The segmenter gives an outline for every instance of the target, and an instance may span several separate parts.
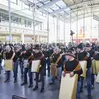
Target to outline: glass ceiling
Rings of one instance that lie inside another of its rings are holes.
[[[66,5],[63,1],[59,0],[61,1],[56,2],[57,5],[61,7],[61,8],[66,7]]]
[[[77,12],[79,17],[80,17],[84,15],[84,14],[89,15],[89,17],[92,13],[99,16],[99,10],[99,6],[96,6],[99,4],[99,0],[83,0],[83,3],[82,0],[20,0],[22,1],[29,6],[31,6],[27,4],[29,4],[33,5],[33,2],[35,2],[37,6],[38,10],[42,11],[43,13],[43,11],[50,14],[51,15],[55,15],[53,16],[58,15],[60,15],[64,17],[63,14],[64,16],[63,12],[64,13],[69,16],[70,12],[71,12],[71,17],[76,18],[77,16]],[[85,3],[86,5],[86,9],[84,7]],[[88,12],[85,11],[85,14],[84,12],[84,10],[87,10]],[[25,3],[28,2],[30,3]],[[91,10],[92,7],[92,12]],[[97,10],[98,8],[98,11],[95,10]]]

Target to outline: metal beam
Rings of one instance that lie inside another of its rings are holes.
[[[82,4],[82,2],[78,3],[76,3],[72,5],[69,6],[68,4],[67,10],[69,8],[74,8],[74,5],[75,7],[76,5],[75,9],[79,9],[77,6],[78,6],[82,5],[83,6]],[[83,1],[83,4],[89,4],[89,1],[87,1]],[[62,1],[67,5],[64,1],[64,0]],[[90,1],[94,1],[95,0],[90,0]],[[82,7],[80,7],[81,9]]]
[[[71,6],[68,5],[70,7],[72,7],[76,5],[77,6],[82,5],[82,0],[81,2],[70,5]],[[88,0],[87,1],[83,1],[83,4],[89,4],[89,2]],[[66,0],[62,0],[66,5],[68,4],[64,1]],[[90,1],[94,1],[95,0],[90,0]]]
[[[56,14],[61,12],[65,10],[66,8],[67,7],[63,7],[63,8],[56,10],[49,14]]]
[[[57,2],[61,0],[52,0],[52,1],[40,7],[39,9],[48,8]]]
[[[91,12],[89,12],[85,15],[86,19],[87,17],[91,17]],[[78,16],[78,20],[83,19],[83,14],[81,14]],[[72,20],[72,22],[75,22],[76,21],[76,17],[73,17]],[[95,12],[99,12],[99,11],[95,11]],[[69,22],[69,17],[68,20]]]
[[[47,43],[49,43],[49,13],[47,16],[47,30],[48,34],[47,39]]]
[[[69,6],[71,7],[67,6],[69,7],[64,7],[60,9],[56,10],[49,14],[53,14],[51,15],[59,13],[69,8],[71,8],[76,5],[77,6],[81,5],[82,3],[82,2],[80,3],[76,3],[78,4],[74,3],[76,4]],[[55,4],[53,3],[60,0],[54,0],[54,1],[49,3],[45,5],[38,9],[49,7],[53,4]],[[87,3],[88,5],[89,1],[84,1],[83,3]],[[90,0],[92,1],[94,0]],[[77,9],[79,9],[78,7]],[[52,4],[51,5],[51,3],[52,3]],[[72,11],[73,13],[73,10]]]
[[[12,43],[12,39],[11,28],[11,2],[12,1],[8,0],[8,5],[9,17],[9,39],[10,37],[9,42]]]

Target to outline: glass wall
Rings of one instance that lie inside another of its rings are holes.
[[[98,26],[99,28],[98,24],[99,25],[98,21],[95,20],[90,17],[86,17],[88,18],[78,20],[78,25],[77,27],[77,23],[76,21],[71,23],[71,31],[72,30],[73,30],[75,34],[74,35],[74,39],[78,39],[77,38],[81,40],[82,42],[84,38],[86,41],[87,39],[87,41],[91,39],[94,40],[94,39],[98,39],[99,34],[99,30]],[[53,21],[53,17],[50,16],[50,20],[49,18],[50,22],[49,24],[50,26],[50,42],[57,42],[57,36],[58,38],[58,42],[59,40],[60,42],[64,41],[64,22],[60,20],[59,19],[58,26],[59,27],[58,30],[57,30],[57,18],[55,17]],[[70,30],[70,23],[68,22],[66,22],[65,25],[65,40],[66,42],[70,42],[71,41]],[[57,35],[57,32],[58,31],[58,36]],[[84,22],[85,20],[85,24]]]
[[[65,38],[65,42],[69,42],[71,41],[70,30],[74,31],[75,35],[74,33],[74,38],[75,40],[80,39],[80,40],[85,39],[89,40],[92,39],[97,39],[99,36],[99,25],[98,21],[94,20],[90,17],[88,17],[84,19],[79,19],[79,15],[78,18],[78,24],[76,21],[72,21],[71,24],[70,24],[68,20],[66,20],[65,25],[65,30],[64,27],[64,20],[63,22],[60,18],[60,16],[51,16],[50,14],[49,19],[49,41],[52,42],[64,42],[64,38]],[[11,10],[13,9],[15,10],[13,14],[11,12],[11,26],[14,27],[27,28],[32,30],[33,28],[33,15],[32,11],[33,9],[26,5],[22,2],[20,1],[22,0],[11,0]],[[36,9],[35,18],[35,29],[38,30],[42,30],[47,31],[47,15],[43,13]],[[7,11],[6,11],[2,13],[1,9],[0,12],[1,10],[0,15],[0,25],[9,25],[8,22],[9,22],[8,13]],[[21,12],[24,13],[26,13],[26,15],[21,16],[20,14]],[[8,4],[8,0],[4,0],[4,3]],[[2,35],[2,42],[5,39]],[[20,38],[18,37],[19,38],[13,38],[17,40]],[[0,3],[3,3],[3,1],[1,0]],[[64,29],[65,31],[65,36],[64,33]],[[42,38],[45,39],[45,37]],[[15,8],[17,9],[14,9]],[[18,14],[15,14],[16,13]]]

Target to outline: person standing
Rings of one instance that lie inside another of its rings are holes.
[[[87,68],[86,75],[87,89],[88,95],[88,99],[91,99],[92,98],[91,93],[91,67],[92,63],[91,58],[89,52],[84,50],[84,47],[82,43],[80,44],[79,44],[77,48],[79,49],[78,58],[79,61],[85,61],[83,60],[87,61]],[[84,77],[79,78],[81,79],[81,85],[80,92],[83,92],[83,87]],[[87,48],[90,46],[86,45],[86,49]]]
[[[33,87],[33,91],[37,90],[38,89],[39,75],[40,75],[41,84],[41,88],[40,92],[43,92],[44,90],[45,81],[44,80],[44,70],[45,66],[44,68],[45,64],[45,62],[44,64],[45,59],[43,54],[41,50],[40,51],[40,47],[37,43],[37,45],[35,45],[35,51],[33,52],[34,60],[40,60],[42,62],[40,64],[41,66],[38,73],[37,71],[36,74],[36,84],[34,88]]]
[[[30,47],[27,45],[25,45],[25,48],[23,52],[22,53],[23,58],[24,62],[23,64],[24,68],[24,80],[22,84],[21,83],[22,86],[27,84],[27,74],[29,70],[29,58],[31,57],[32,53],[28,48]]]
[[[13,60],[13,59],[15,55],[14,51],[10,49],[12,48],[8,45],[7,44],[5,49],[6,49],[5,55],[5,59],[8,60]],[[6,77],[5,82],[9,82],[10,80],[10,71],[8,71],[10,70],[6,71]],[[12,64],[13,64],[13,63],[12,62]]]
[[[81,83],[80,80],[80,76],[83,72],[80,64],[78,60],[74,58],[76,57],[75,56],[72,51],[73,50],[67,50],[69,51],[65,54],[67,61],[65,63],[63,75],[63,77],[67,76],[65,75],[69,73],[70,75],[70,77],[72,77],[76,74],[78,74],[78,79],[77,90],[76,99],[80,99],[80,87]]]
[[[50,58],[51,62],[51,82],[48,84],[51,85],[55,83],[55,79],[57,79],[58,69],[57,70],[58,64],[61,58],[60,55],[60,49],[57,47],[55,47],[54,51]]]
[[[2,46],[0,44],[0,75],[1,73],[2,69],[1,62],[2,64],[3,55]]]
[[[18,69],[19,58],[21,53],[20,54],[20,49],[18,45],[16,45],[15,47],[14,45],[15,55],[13,60],[14,62],[14,83],[18,82],[17,81],[17,77]]]

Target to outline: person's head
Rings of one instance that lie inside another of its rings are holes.
[[[55,47],[54,49],[54,53],[57,54],[61,51],[58,47]]]
[[[17,45],[15,45],[14,48],[15,52],[21,50],[21,46]]]
[[[5,48],[6,52],[10,52],[11,51],[11,47],[8,45],[7,44]]]
[[[88,42],[86,45],[86,51],[90,51],[91,50],[91,46]]]
[[[37,44],[36,43],[34,50],[35,48],[35,52],[38,53],[40,49],[40,46]]]
[[[26,46],[25,44],[25,49],[28,50],[32,49],[31,48],[31,45],[27,44]]]
[[[65,55],[67,60],[71,60],[75,58],[75,56],[72,50],[68,50]]]
[[[83,43],[81,43],[77,46],[77,50],[78,52],[82,50],[83,50],[84,46],[83,47]]]

